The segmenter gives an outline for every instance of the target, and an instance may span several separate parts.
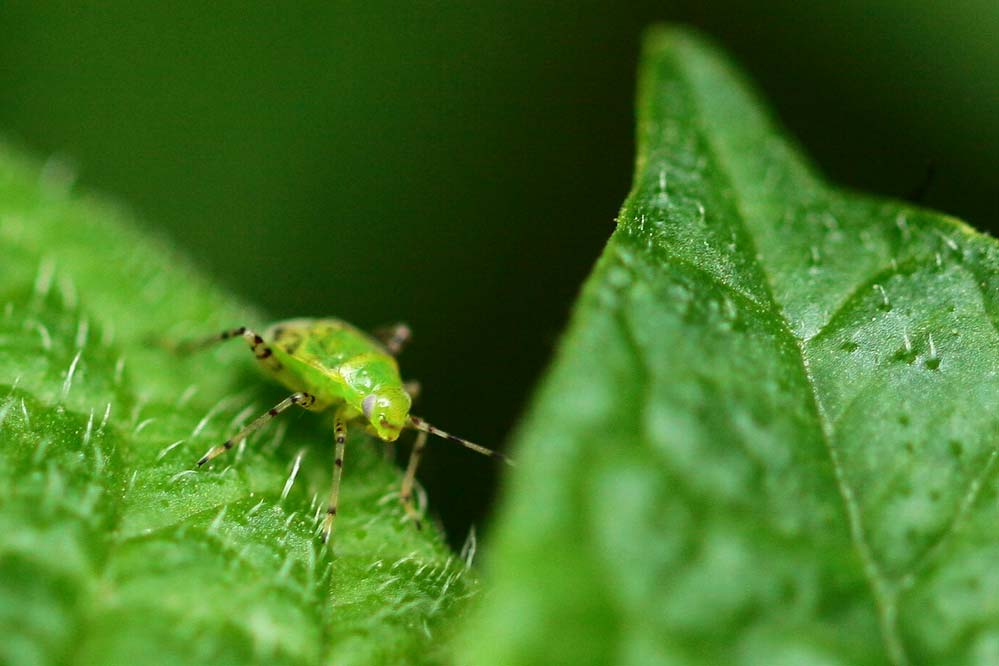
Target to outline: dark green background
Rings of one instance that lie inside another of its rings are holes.
[[[0,10],[0,131],[39,155],[59,157],[75,165],[81,184],[113,194],[173,238],[223,283],[279,316],[335,314],[367,326],[403,318],[417,332],[403,367],[425,385],[419,412],[438,424],[491,446],[501,443],[514,425],[566,318],[573,296],[609,234],[631,176],[634,74],[641,28],[658,19],[691,23],[722,41],[763,88],[783,121],[834,180],[872,192],[903,196],[920,182],[930,160],[938,174],[924,202],[993,232],[999,229],[999,5],[992,0],[943,3],[881,2],[559,2],[447,3],[325,2],[158,3],[143,7],[118,0],[101,9],[26,2]],[[470,522],[482,523],[492,491],[494,463],[440,442],[428,458],[422,476],[455,541],[461,541]]]

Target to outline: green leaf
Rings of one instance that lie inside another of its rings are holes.
[[[317,507],[324,506],[332,467],[332,428],[329,419],[294,411],[207,470],[190,471],[200,454],[232,433],[239,422],[264,412],[288,393],[264,380],[241,341],[185,359],[152,342],[209,334],[239,324],[260,325],[262,317],[211,285],[165,245],[138,232],[126,215],[105,203],[73,194],[58,163],[39,169],[4,147],[0,148],[0,664],[361,664],[442,663],[444,644],[464,600],[478,588],[435,529],[416,530],[402,522],[403,513],[396,497],[401,472],[360,432],[349,440],[334,555],[321,548],[315,533]],[[286,486],[299,451],[305,452],[297,478]]]
[[[493,587],[461,640],[463,664],[999,664],[999,500],[995,466],[999,428],[999,337],[996,326],[999,266],[998,244],[952,219],[899,202],[844,191],[824,182],[774,125],[754,94],[714,47],[688,32],[658,28],[647,37],[640,76],[637,169],[614,235],[584,289],[562,348],[518,437],[518,464],[488,558],[487,577]]]

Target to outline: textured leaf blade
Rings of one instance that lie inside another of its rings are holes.
[[[260,315],[213,287],[167,247],[136,231],[130,218],[106,204],[71,193],[51,165],[41,171],[4,147],[0,152],[0,630],[0,662],[16,664],[322,664],[439,663],[455,615],[476,586],[433,528],[418,532],[402,522],[401,508],[391,496],[401,474],[375,445],[357,432],[348,443],[341,511],[334,558],[321,551],[314,531],[316,513],[329,486],[333,434],[328,419],[294,412],[252,440],[244,453],[229,456],[207,470],[189,470],[200,454],[285,396],[255,371],[251,354],[239,343],[184,359],[150,341],[201,335],[239,324],[260,325]],[[299,474],[283,496],[296,453],[305,452]]]
[[[581,296],[560,353],[519,436],[520,460],[489,558],[494,587],[464,637],[462,654],[470,663],[869,664],[892,663],[993,663],[999,623],[996,523],[996,403],[999,396],[999,337],[996,332],[997,245],[954,220],[903,204],[839,190],[825,183],[776,128],[750,89],[711,46],[683,31],[657,30],[647,38],[640,79],[637,173],[616,230]]]

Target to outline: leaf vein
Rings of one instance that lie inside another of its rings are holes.
[[[744,232],[750,247],[740,248],[757,267],[764,277],[774,312],[781,324],[782,332],[796,349],[809,392],[821,438],[828,454],[839,493],[844,504],[851,538],[870,587],[878,612],[882,635],[888,655],[895,664],[902,666],[909,662],[897,630],[897,593],[884,576],[867,540],[860,510],[852,489],[848,483],[839,452],[834,443],[832,425],[824,411],[801,339],[795,335],[786,314],[774,297],[772,279],[758,251],[741,201],[742,197],[731,176],[723,152],[715,144],[712,134],[701,124],[698,128],[704,146],[714,159],[732,195],[733,205],[739,213],[734,216]],[[675,70],[690,93],[695,107],[701,105],[695,85],[686,79],[683,67],[678,65]]]
[[[900,588],[907,589],[915,584],[917,575],[941,555],[947,544],[955,535],[964,519],[970,511],[992,469],[999,458],[999,446],[992,448],[981,470],[969,482],[956,511],[944,531],[938,538],[909,569],[899,579]],[[999,335],[999,326],[988,305],[988,297],[978,276],[971,271],[971,280],[979,293],[986,318],[995,332]]]

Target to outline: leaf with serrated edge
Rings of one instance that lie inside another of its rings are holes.
[[[639,93],[638,156],[634,183],[612,238],[582,294],[560,352],[519,435],[516,470],[487,563],[492,590],[461,639],[461,664],[999,664],[999,507],[995,465],[999,417],[999,338],[996,327],[999,251],[995,241],[944,215],[828,186],[778,131],[751,90],[714,47],[689,32],[663,27],[646,37]]]

